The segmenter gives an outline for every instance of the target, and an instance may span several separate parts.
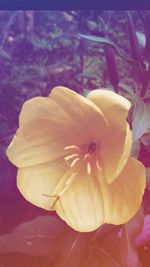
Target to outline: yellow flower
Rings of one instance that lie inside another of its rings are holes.
[[[52,91],[49,97],[36,97],[26,102],[23,106],[19,119],[19,128],[6,152],[11,162],[18,167],[17,184],[20,191],[25,198],[32,203],[42,208],[49,210],[56,210],[57,214],[69,225],[76,230],[83,232],[93,231],[104,223],[118,224],[122,224],[128,221],[137,211],[140,205],[145,186],[145,169],[142,163],[135,159],[129,157],[132,144],[132,135],[126,119],[130,106],[130,102],[122,96],[108,90],[98,89],[90,92],[86,98],[64,87],[55,87]]]

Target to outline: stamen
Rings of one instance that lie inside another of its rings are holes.
[[[102,170],[102,169],[100,165],[98,160],[96,160],[96,166],[101,172]]]
[[[68,145],[70,146],[66,146],[65,145],[64,150],[73,149],[71,148],[79,150],[79,147],[75,145]]]
[[[77,156],[79,156],[79,154],[71,154],[73,155],[66,156],[64,159],[67,161]]]
[[[90,155],[89,154],[85,154],[84,159],[86,159],[90,157]]]
[[[87,173],[88,175],[91,174],[91,166],[89,162],[88,161],[86,167],[87,165]]]
[[[75,158],[77,159],[74,159],[70,165],[70,167],[73,167],[76,163],[77,162],[81,160],[79,158]]]

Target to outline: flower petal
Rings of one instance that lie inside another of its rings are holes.
[[[69,145],[76,145],[83,144],[92,139],[102,136],[106,132],[107,124],[106,120],[101,112],[94,103],[84,97],[79,96],[78,94],[66,88],[60,87],[55,87],[49,97],[36,97],[26,102],[23,106],[19,119],[19,129],[15,137],[9,147],[8,146],[7,154],[10,160],[18,167],[26,167],[54,160],[64,155],[64,146]]]
[[[51,210],[52,204],[53,204],[55,200],[54,193],[56,186],[57,188],[60,183],[60,191],[61,189],[61,185],[63,189],[65,185],[64,180],[64,178],[62,182],[62,179],[64,175],[68,170],[68,166],[61,161],[63,160],[59,160],[51,162],[50,162],[30,167],[24,168],[22,168],[18,170],[17,181],[17,185],[21,193],[28,201],[37,206],[48,210]]]
[[[13,164],[20,168],[28,167],[31,166],[43,163],[48,162],[61,158],[66,157],[64,156],[68,154],[64,150],[64,145],[60,143],[54,142],[50,142],[49,139],[49,132],[50,128],[43,125],[42,121],[38,123],[34,122],[34,124],[30,124],[26,125],[23,129],[19,129],[13,139],[6,152],[8,157]],[[40,126],[39,128],[39,123],[40,123],[41,128]]]
[[[132,133],[128,125],[128,123],[126,123],[126,131],[124,128],[122,131],[115,128],[115,127],[110,129],[109,132],[102,141],[102,145],[101,145],[99,162],[102,162],[102,164],[104,172],[104,176],[105,176],[108,183],[112,183],[117,177],[120,173],[126,164],[130,154],[132,145]]]
[[[131,104],[127,99],[120,95],[114,92],[108,90],[102,89],[97,89],[92,91],[87,95],[87,99],[88,98],[95,103],[104,114],[107,119],[108,119],[109,123],[118,124],[119,124],[125,121],[129,110],[131,106]]]
[[[125,98],[113,92],[106,90],[100,89],[91,91],[88,95],[88,98],[94,102],[102,111],[108,121],[108,130],[104,137],[101,138],[101,144],[100,159],[99,159],[102,163],[104,170],[104,174],[108,183],[111,183],[118,176],[125,165],[127,161],[131,151],[132,143],[132,134],[127,123],[126,119],[130,106],[130,102]]]
[[[56,203],[56,211],[61,218],[66,221],[68,225],[69,225],[74,229],[81,232],[87,232],[92,231],[98,228],[104,222],[103,205],[103,201],[101,201],[101,196],[99,191],[100,189],[97,179],[93,179],[92,175],[88,175],[85,170],[81,169],[70,186],[61,197],[59,202]]]
[[[54,88],[49,96],[49,98],[57,103],[58,107],[62,107],[61,108],[69,117],[68,123],[68,127],[72,128],[71,125],[74,125],[73,130],[77,135],[78,133],[80,140],[80,144],[81,142],[81,138],[84,142],[85,140],[87,141],[99,138],[102,136],[104,136],[107,130],[107,121],[102,112],[94,103],[87,98],[78,94],[75,92],[65,87],[59,86]]]
[[[138,210],[140,206],[146,183],[146,177],[145,168],[143,164],[139,161],[131,157],[130,157],[122,172],[121,173],[114,182],[110,185],[106,185],[104,191],[105,196],[107,205],[112,208],[112,212],[106,212],[105,217],[105,221],[106,223],[110,223],[118,225],[119,224],[123,224],[130,220],[136,213]]]
[[[122,172],[112,184],[108,184],[100,172],[97,177],[90,175],[85,174],[83,170],[77,175],[75,180],[66,192],[62,195],[60,200],[61,204],[57,202],[56,205],[56,211],[62,219],[66,221],[71,227],[78,231],[85,232],[92,231],[98,228],[101,224],[106,223],[116,224],[116,225],[125,223],[136,213],[140,205],[145,186],[145,173],[143,164],[133,158],[129,158],[128,162]]]

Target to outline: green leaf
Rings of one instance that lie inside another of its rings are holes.
[[[89,249],[89,245],[91,241],[90,238],[91,234],[89,233],[81,233],[74,231],[67,231],[69,232],[65,235],[61,237],[63,238],[59,240],[59,250],[58,248],[59,254],[59,262],[57,266],[58,267],[84,267],[82,266],[86,267],[86,263],[88,260]]]
[[[141,224],[141,214],[139,214],[127,224],[122,226],[107,225],[103,225],[96,231],[89,233],[80,233],[73,230],[57,217],[53,216],[40,216],[31,221],[22,224],[18,226],[10,233],[0,237],[0,253],[19,252],[27,255],[48,257],[55,267],[100,267],[98,266],[107,267],[140,267],[136,250],[133,244],[133,242],[139,231]],[[131,261],[133,265],[130,264]]]
[[[147,132],[142,136],[141,141],[147,149],[149,152],[150,150],[150,131]]]
[[[137,247],[144,246],[144,245],[149,243],[150,241],[150,216],[149,214],[145,216],[144,221],[142,232],[139,234],[135,241],[135,244]]]
[[[106,48],[105,46],[105,54],[107,66],[109,77],[111,83],[116,92],[118,92],[119,76],[118,70],[115,58],[114,52],[112,48],[107,46]]]
[[[150,190],[150,167],[146,168],[146,179],[147,189]]]
[[[126,254],[125,261],[126,262],[125,267],[141,267],[141,263],[139,261],[136,249],[134,243],[134,242],[136,238],[142,230],[144,220],[142,207],[133,218],[127,223],[122,227],[122,239],[124,240],[123,245],[123,257],[125,253]]]
[[[133,141],[132,147],[131,156],[132,156],[137,159],[139,158],[140,150],[141,146],[141,142],[138,140],[134,142]]]
[[[139,64],[134,60],[129,58],[123,50],[114,42],[110,39],[106,37],[103,37],[91,35],[87,35],[79,33],[78,35],[82,38],[87,40],[92,41],[94,42],[103,44],[108,45],[115,49],[115,50],[120,57],[129,62],[135,65]]]
[[[141,47],[140,48],[138,40],[137,38],[135,29],[132,16],[130,12],[131,11],[126,11],[127,16],[128,20],[128,27],[129,37],[130,43],[131,53],[134,60],[139,61],[140,61],[142,56]]]
[[[99,265],[96,266],[109,267],[141,267],[135,245],[134,246],[134,241],[141,231],[142,230],[143,222],[143,212],[141,208],[138,212],[129,222],[122,226],[112,226],[109,231],[104,234],[99,233],[97,240],[93,249],[94,255],[93,255],[99,264]]]
[[[68,228],[59,218],[52,216],[39,216],[33,220],[25,223],[23,223],[16,227],[11,233],[4,235],[0,237],[0,253],[20,252],[21,253],[28,255],[34,255],[41,256],[48,255],[53,258],[57,257],[56,256],[57,248],[58,245],[56,241],[60,238],[61,234],[67,232]]]
[[[87,35],[79,33],[79,36],[87,40],[92,41],[99,43],[107,44],[114,47],[115,49],[115,46],[117,51],[118,47],[111,39],[110,39],[106,37],[103,37],[91,35]]]
[[[3,57],[4,59],[11,60],[11,56],[5,51],[1,48],[0,49],[0,57]]]
[[[142,48],[144,49],[146,44],[146,37],[144,33],[142,32],[136,31],[136,34],[139,44],[141,47]]]
[[[128,241],[130,238],[130,241],[134,241],[141,232],[143,227],[144,219],[143,209],[141,206],[136,214],[130,221],[123,225],[123,228],[125,228],[126,234],[127,236],[128,234]],[[131,242],[131,243],[133,247],[133,242]]]
[[[82,95],[86,97],[89,93],[91,91],[88,89],[84,88],[82,92]]]
[[[119,83],[119,89],[121,93],[122,91],[122,95],[127,98],[127,99],[131,101],[131,103],[134,102],[135,98],[135,94],[132,87],[130,86],[132,85],[127,85],[126,83],[120,82]]]
[[[136,98],[134,106],[132,121],[133,139],[135,141],[136,141],[142,137],[147,131],[149,128],[150,130],[150,105],[148,103],[144,103],[144,101],[138,96],[136,96]]]

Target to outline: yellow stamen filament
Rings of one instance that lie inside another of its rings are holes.
[[[102,168],[100,166],[99,162],[100,161],[96,160],[96,166],[101,172]]]
[[[68,145],[70,146],[66,146],[65,145],[64,150],[72,149],[76,149],[79,150],[79,147],[75,145]]]
[[[90,175],[91,173],[91,166],[89,162],[88,161],[86,167],[87,165],[87,174]]]
[[[70,167],[73,167],[76,163],[77,162],[81,160],[79,158],[75,158],[77,159],[74,159],[70,165]]]
[[[86,159],[90,157],[90,155],[89,154],[85,154],[84,159]]]
[[[64,159],[67,161],[75,157],[78,157],[80,155],[76,153],[77,154],[73,154],[65,157]]]

